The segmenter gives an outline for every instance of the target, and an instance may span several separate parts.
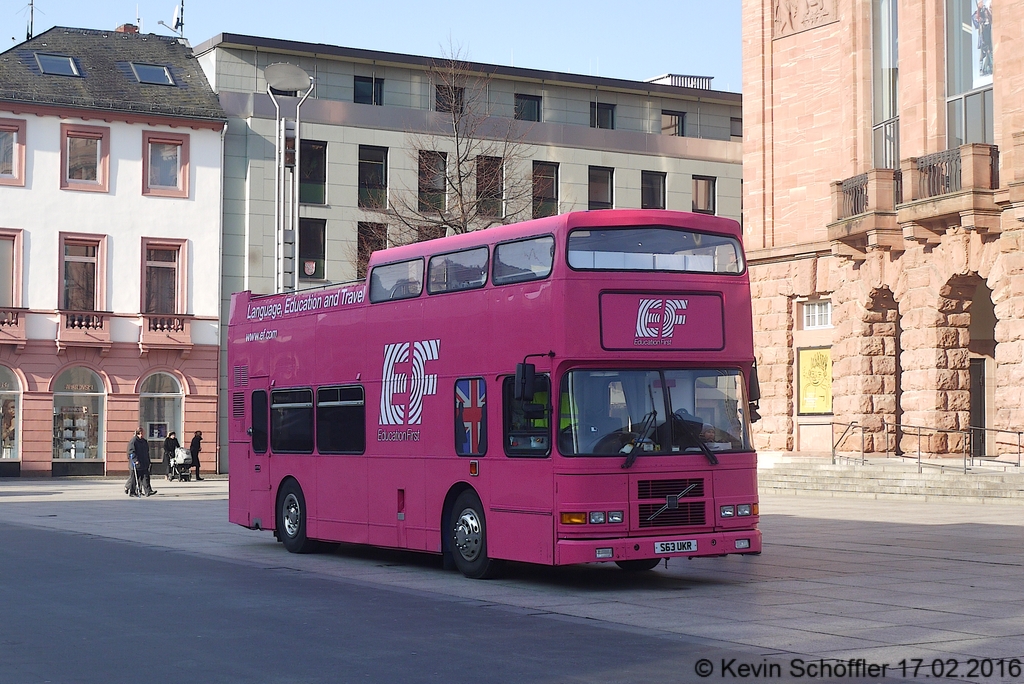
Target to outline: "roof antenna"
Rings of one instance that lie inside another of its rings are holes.
[[[34,28],[34,0],[29,0],[29,19],[26,36],[26,40],[30,40],[33,38]]]
[[[184,0],[179,0],[178,6],[176,5],[172,22],[173,25],[169,25],[161,20],[158,21],[158,24],[163,26],[178,34],[179,38],[183,38],[183,32],[184,22],[183,18],[184,12],[183,6],[184,4]]]

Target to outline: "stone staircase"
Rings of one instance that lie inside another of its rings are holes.
[[[841,459],[841,463],[833,465],[830,453],[814,456],[766,453],[759,455],[758,483],[760,492],[783,495],[804,495],[890,499],[913,499],[924,501],[960,501],[978,503],[1011,503],[1024,504],[1024,469],[1016,467],[1016,461],[985,461],[983,465],[974,465],[964,474],[962,459],[929,459],[918,473],[917,459],[870,458],[863,464],[857,459]]]

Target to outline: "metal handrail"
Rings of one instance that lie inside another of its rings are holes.
[[[1004,429],[989,428],[978,426],[971,426],[966,430],[971,433],[972,447],[973,447],[974,433],[978,432],[1014,435],[1016,437],[1017,455],[1017,467],[1020,467],[1022,462],[1022,444],[1024,444],[1024,431],[1018,430],[1017,431]],[[984,457],[975,457],[973,448],[970,451],[971,464],[974,465],[975,459],[984,460]],[[1012,443],[1002,442],[1002,444],[1008,444],[1012,446]]]
[[[865,449],[865,433],[866,427],[862,425],[858,425],[857,421],[846,423],[831,421],[830,426],[832,441],[831,453],[832,455],[832,464],[837,465],[839,458],[837,451],[839,446],[851,432],[859,430],[861,435],[860,456],[859,460],[862,466],[866,464]],[[838,440],[834,439],[834,427],[838,425],[846,427]]]

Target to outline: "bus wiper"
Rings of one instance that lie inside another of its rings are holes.
[[[685,419],[680,419],[679,422],[688,437],[696,443],[703,453],[711,465],[718,465],[719,461],[713,452],[711,451],[700,437],[700,435],[694,432]]]
[[[649,413],[645,415],[641,423],[640,430],[636,438],[628,444],[624,446],[622,452],[627,453],[627,458],[620,468],[629,469],[633,465],[639,456],[642,450],[640,445],[647,439],[649,434],[653,432],[657,422],[657,414],[656,405],[653,398],[653,391],[650,385],[648,387],[652,409]]]

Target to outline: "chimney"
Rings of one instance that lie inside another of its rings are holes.
[[[115,32],[119,33],[136,34],[138,33],[138,27],[132,24],[124,24],[115,28]]]

